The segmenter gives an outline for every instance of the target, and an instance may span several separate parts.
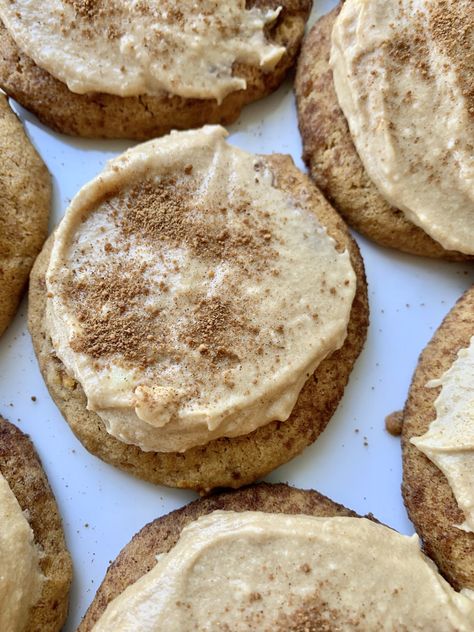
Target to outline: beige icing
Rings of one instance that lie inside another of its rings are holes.
[[[206,127],[199,131],[174,133],[162,139],[137,146],[116,159],[75,197],[58,229],[47,275],[47,321],[56,353],[87,394],[88,408],[97,412],[112,435],[145,450],[182,451],[218,437],[244,435],[274,419],[287,420],[302,387],[317,365],[344,342],[356,281],[348,253],[337,253],[334,242],[312,213],[301,208],[293,198],[273,186],[273,175],[264,158],[243,152],[225,142],[226,131],[220,127]],[[101,321],[99,339],[88,320],[96,315]],[[83,306],[91,306],[92,312],[81,322]],[[151,187],[152,197],[140,198],[146,186]],[[132,337],[131,349],[121,344]],[[71,282],[76,296],[71,298]]]
[[[31,528],[23,513],[17,500],[3,475],[0,472],[0,631],[5,632],[22,632],[26,627],[30,610],[37,601],[41,594],[43,578],[39,565],[39,553],[34,544],[34,536]]]
[[[19,47],[41,67],[68,86],[75,93],[104,92],[120,96],[159,95],[164,91],[184,97],[222,100],[227,94],[246,88],[246,82],[237,69],[234,76],[234,64],[246,64],[271,71],[285,52],[284,48],[267,43],[263,30],[276,19],[280,10],[245,8],[246,0],[199,0],[99,0],[49,0],[46,11],[43,0],[0,0],[0,17]]]
[[[166,630],[177,632],[221,630],[243,631],[301,632],[307,630],[420,630],[456,631],[471,630],[474,617],[474,603],[468,594],[457,593],[438,573],[433,563],[421,553],[417,537],[405,537],[388,528],[361,518],[322,518],[300,515],[269,514],[257,512],[240,513],[217,511],[192,523],[183,529],[179,541],[169,553],[159,557],[156,566],[112,601],[94,627],[93,632],[155,632]]]
[[[333,28],[331,61],[338,100],[350,127],[350,132],[365,169],[383,197],[392,205],[402,210],[409,220],[419,226],[445,248],[474,254],[474,93],[472,89],[472,76],[474,65],[474,3],[470,0],[449,0],[445,2],[429,0],[346,0]]]
[[[436,418],[430,425],[428,430],[423,436],[412,438],[411,442],[427,456],[446,476],[458,504],[465,516],[465,522],[459,527],[467,531],[474,532],[474,335],[468,348],[460,350],[452,366],[438,379],[430,381],[427,386],[432,388],[442,387],[435,402]]]
[[[89,410],[97,411],[111,434],[144,450],[179,451],[208,442],[215,437],[244,435],[274,419],[287,420],[303,384],[323,358],[343,344],[356,284],[348,252],[339,253],[315,216],[272,185],[273,175],[263,158],[241,151],[225,142],[226,131],[220,127],[207,127],[199,131],[177,133],[138,146],[108,164],[107,169],[75,196],[57,232],[47,276],[48,293],[47,320],[55,351],[86,392]],[[87,302],[84,287],[91,287],[89,297],[101,292],[102,302],[90,306],[93,316],[98,309],[103,320],[98,348],[89,323],[80,322],[82,308]],[[151,183],[152,197],[146,198],[140,225],[131,226],[143,189]],[[115,350],[115,345],[135,334],[137,347]],[[124,287],[133,293],[119,310],[115,309]],[[111,278],[102,289],[89,280]],[[154,207],[162,184],[163,207]],[[71,302],[71,279],[80,299]],[[134,194],[127,193],[134,184],[139,186]],[[158,222],[157,234],[153,235],[153,221]],[[120,329],[111,331],[111,323]]]

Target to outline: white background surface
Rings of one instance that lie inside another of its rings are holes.
[[[369,286],[371,321],[367,342],[358,361],[338,410],[323,435],[297,459],[275,471],[266,479],[273,482],[283,481],[304,488],[314,488],[362,514],[373,512],[379,519],[405,533],[413,533],[400,496],[401,462],[399,440],[384,431],[384,419],[387,414],[402,407],[418,355],[456,299],[474,282],[473,267],[418,258],[379,248],[355,234],[364,256]],[[75,438],[49,396],[38,369],[26,325],[26,299],[13,324],[0,341],[0,413],[32,436],[55,494],[63,517],[67,542],[73,558],[74,570],[69,619],[64,630],[69,632],[75,629],[102,579],[109,562],[145,523],[182,505],[196,497],[194,493],[158,487],[135,479],[91,456]],[[29,134],[53,175],[54,199],[51,228],[60,220],[69,201],[80,187],[100,171],[106,160],[126,149],[131,143],[75,140],[52,133],[27,112],[17,107]],[[287,83],[271,97],[246,109],[238,123],[230,128],[230,142],[248,150],[263,153],[291,153],[299,166],[303,168],[291,83]],[[330,9],[336,2],[319,2],[312,18]]]

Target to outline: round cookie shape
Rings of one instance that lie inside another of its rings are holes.
[[[408,538],[380,524],[371,516],[364,518],[312,490],[303,491],[284,485],[259,484],[242,490],[224,493],[194,502],[145,526],[125,547],[110,567],[78,631],[132,629],[137,617],[147,630],[161,629],[161,620],[173,619],[172,628],[189,629],[190,620],[201,629],[273,629],[283,632],[305,632],[309,630],[405,628],[411,624],[418,629],[427,629],[442,616],[441,629],[468,630],[474,606],[469,596],[457,594],[437,572],[434,565],[421,553],[417,537]],[[385,548],[390,542],[394,548],[384,562]],[[413,589],[420,582],[419,601]],[[446,605],[446,612],[440,615],[437,607]],[[249,564],[241,563],[247,556]]]
[[[187,98],[167,93],[162,96],[141,95],[132,97],[122,97],[101,93],[76,94],[70,91],[66,85],[38,66],[17,47],[4,25],[0,21],[0,87],[55,131],[75,136],[94,138],[124,138],[142,140],[166,134],[173,129],[188,129],[198,127],[208,123],[228,125],[236,120],[245,105],[264,97],[277,89],[296,59],[312,4],[312,0],[251,0],[245,6],[268,10],[282,8],[275,21],[267,27],[265,33],[270,43],[283,47],[287,50],[273,70],[266,72],[259,68],[244,64],[235,64],[236,73],[246,81],[247,87],[229,94],[220,104],[214,99]]]
[[[45,578],[41,595],[37,604],[33,606],[25,632],[58,632],[62,627],[67,615],[69,590],[72,577],[72,565],[70,556],[65,543],[62,523],[55,500],[38,456],[30,439],[11,423],[0,417],[0,470],[14,494],[30,525],[34,535],[34,540],[40,550],[40,568]]]
[[[464,522],[464,516],[456,501],[447,479],[440,469],[409,441],[413,438],[425,434],[436,415],[434,403],[439,393],[440,388],[427,388],[427,382],[444,374],[455,361],[459,350],[467,347],[474,332],[474,287],[465,293],[446,317],[421,355],[413,377],[404,411],[402,430],[403,476],[402,489],[405,503],[412,521],[423,542],[427,554],[435,561],[443,575],[458,589],[465,588],[474,589],[474,534],[455,527]]]
[[[146,525],[122,550],[116,559],[110,566],[106,575],[80,625],[77,632],[90,632],[110,602],[155,565],[157,554],[168,552],[176,543],[183,528],[200,517],[217,510],[241,512],[246,511],[259,511],[275,513],[302,514],[324,517],[343,516],[357,518],[357,514],[336,503],[315,491],[299,490],[284,484],[273,484],[262,483],[236,491],[227,492],[194,501],[186,506]]]
[[[454,261],[473,260],[472,256],[445,249],[421,229],[405,218],[403,212],[387,203],[370,179],[365,170],[353,143],[347,122],[339,106],[333,82],[332,71],[329,63],[332,28],[341,8],[342,4],[318,20],[304,41],[298,64],[295,87],[300,131],[303,139],[304,158],[317,185],[336,209],[353,228],[382,246],[389,247],[411,254]]]
[[[342,348],[333,353],[320,364],[313,376],[308,379],[288,420],[271,422],[246,435],[238,437],[215,439],[202,446],[188,449],[184,452],[145,452],[135,446],[125,444],[107,433],[104,424],[97,414],[86,409],[86,400],[82,387],[67,375],[64,366],[55,355],[44,322],[46,298],[44,279],[51,251],[51,241],[46,245],[35,266],[30,287],[29,326],[41,370],[53,398],[73,430],[88,450],[104,460],[151,482],[195,489],[201,491],[224,486],[239,487],[254,480],[297,455],[320,434],[330,419],[341,397],[351,370],[365,339],[368,318],[367,293],[362,261],[357,248],[342,221],[307,178],[297,170],[289,157],[274,155],[265,159],[274,176],[274,186],[289,195],[301,207],[315,213],[320,223],[334,240],[338,251],[348,250],[357,279],[357,288],[348,327],[348,334]]]
[[[182,452],[222,437],[242,436],[271,421],[287,419],[304,384],[320,362],[343,344],[357,281],[347,251],[339,252],[312,211],[305,210],[283,191],[273,185],[274,174],[264,159],[227,144],[223,127],[208,126],[200,130],[176,133],[129,150],[112,162],[74,197],[55,234],[46,280],[47,295],[46,320],[56,354],[87,395],[89,410],[97,411],[110,434],[145,451]]]
[[[12,320],[17,308],[32,265],[46,238],[49,213],[51,202],[51,185],[50,176],[47,169],[26,135],[20,122],[10,108],[6,97],[0,93],[0,279],[0,336]]]

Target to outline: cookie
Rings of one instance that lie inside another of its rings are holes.
[[[312,6],[311,0],[286,0],[279,2],[272,0],[254,0],[246,5],[269,9],[282,7],[281,12],[266,33],[270,42],[286,47],[286,52],[273,71],[266,73],[256,67],[240,65],[235,68],[247,82],[247,88],[230,94],[219,105],[216,100],[184,98],[176,95],[124,97],[98,93],[77,94],[70,91],[67,86],[39,67],[26,55],[20,51],[4,26],[0,22],[0,87],[55,131],[76,136],[95,138],[114,138],[147,139],[168,133],[172,129],[188,129],[210,123],[230,124],[236,120],[244,106],[271,93],[280,85],[289,69],[295,62],[303,35],[305,24]]]
[[[317,185],[346,221],[356,230],[382,246],[389,247],[412,254],[455,261],[472,260],[472,256],[446,250],[421,229],[406,219],[402,212],[386,202],[368,176],[355,148],[347,123],[338,103],[329,62],[332,29],[342,4],[318,21],[304,40],[298,64],[295,87],[300,131],[303,141],[304,159]]]
[[[32,265],[47,235],[47,226],[51,201],[51,187],[50,176],[41,159],[27,137],[20,122],[10,108],[6,97],[0,93],[0,279],[0,336],[12,320],[17,308]]]
[[[156,555],[167,552],[175,545],[183,528],[192,521],[215,510],[238,511],[257,511],[292,514],[304,514],[322,517],[343,516],[357,517],[355,513],[336,503],[315,491],[304,491],[281,484],[273,485],[262,483],[239,491],[222,493],[216,496],[198,500],[147,525],[127,544],[109,568],[106,575],[78,629],[78,632],[89,632],[105,610],[109,602],[122,592],[156,564]]]
[[[30,439],[12,424],[0,417],[0,471],[5,478],[24,512],[33,531],[35,542],[41,550],[40,567],[45,577],[42,593],[39,601],[32,609],[28,625],[25,632],[56,632],[62,628],[67,615],[69,590],[72,577],[72,568],[71,559],[66,547],[62,525],[56,502],[37,454]]]
[[[420,550],[417,539],[403,536],[380,524],[370,516],[364,519],[316,492],[294,489],[284,485],[260,485],[198,501],[146,525],[125,547],[111,566],[79,628],[79,632],[136,629],[153,630],[168,626],[172,630],[275,630],[279,632],[298,632],[340,630],[418,629],[471,630],[474,602],[466,595],[457,594]]]
[[[440,388],[426,388],[426,384],[432,379],[440,377],[453,364],[459,350],[467,347],[474,332],[474,288],[470,288],[463,296],[447,316],[421,355],[411,385],[403,416],[402,435],[403,465],[403,495],[410,517],[423,541],[426,552],[436,563],[446,578],[457,588],[466,587],[474,589],[474,534],[460,530],[452,525],[461,524],[464,520],[463,513],[458,506],[447,479],[438,467],[410,442],[410,438],[423,435],[436,417],[434,402],[439,393]]]
[[[357,279],[357,289],[351,312],[347,337],[342,347],[323,361],[301,391],[290,418],[286,422],[274,421],[248,434],[234,438],[221,438],[183,452],[166,453],[146,452],[117,440],[106,432],[104,424],[96,414],[86,409],[86,399],[82,388],[66,374],[65,368],[54,354],[50,339],[45,332],[44,315],[46,298],[45,277],[52,245],[50,240],[40,255],[32,272],[30,291],[29,326],[41,371],[53,398],[76,435],[88,450],[105,461],[148,481],[159,484],[205,491],[218,487],[239,487],[255,480],[298,454],[323,431],[341,398],[352,367],[364,343],[368,322],[367,290],[363,265],[357,246],[350,236],[344,223],[308,179],[294,165],[289,157],[275,155],[265,158],[272,170],[276,187],[291,195],[304,208],[311,209],[336,242],[338,249],[348,250]]]

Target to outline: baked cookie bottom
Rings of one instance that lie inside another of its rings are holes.
[[[237,511],[261,511],[270,513],[303,514],[324,517],[342,516],[357,517],[355,513],[336,503],[315,491],[300,490],[283,484],[270,484],[263,483],[237,491],[228,492],[195,501],[180,509],[149,523],[125,546],[107,571],[106,575],[80,625],[77,632],[90,632],[107,607],[108,603],[155,566],[157,554],[166,553],[176,544],[182,530],[186,525],[202,516],[216,510]]]
[[[122,97],[100,93],[76,94],[70,91],[67,86],[36,65],[33,60],[19,50],[4,25],[0,22],[0,88],[32,112],[46,125],[59,132],[75,136],[95,138],[124,138],[142,140],[166,134],[173,129],[187,129],[201,126],[207,123],[228,125],[236,120],[244,106],[273,92],[281,83],[290,67],[294,65],[299,50],[305,27],[312,5],[312,0],[251,0],[247,5],[268,8],[284,7],[278,17],[267,31],[268,38],[275,44],[285,46],[287,51],[272,72],[266,74],[257,68],[236,63],[235,71],[247,81],[247,88],[228,95],[220,105],[215,100],[189,99],[165,93],[161,96]]]
[[[4,332],[14,316],[21,298],[32,265],[45,240],[51,200],[51,185],[49,172],[26,135],[20,122],[9,106],[6,96],[0,93],[0,290],[0,335]]]
[[[62,523],[54,497],[38,456],[30,439],[11,423],[0,417],[0,471],[7,481],[26,516],[34,534],[34,540],[41,550],[40,567],[45,579],[41,596],[36,605],[32,608],[25,632],[58,632],[62,627],[67,615],[69,590],[72,577],[72,562],[65,543]]]
[[[329,63],[332,28],[342,5],[340,5],[319,20],[304,40],[298,64],[295,86],[299,124],[304,150],[304,159],[316,184],[350,226],[378,244],[412,254],[455,261],[474,260],[473,256],[446,250],[421,229],[405,218],[403,212],[388,204],[378,191],[366,172],[356,150],[345,118],[339,106]]]
[[[215,487],[239,487],[254,481],[293,458],[314,441],[327,425],[341,398],[354,363],[364,344],[368,323],[368,309],[367,288],[363,263],[356,243],[350,236],[345,224],[307,177],[298,170],[289,156],[274,155],[264,157],[275,175],[275,186],[286,192],[302,207],[313,211],[335,241],[339,250],[348,250],[357,279],[357,289],[351,312],[347,336],[342,348],[323,361],[306,383],[288,420],[284,422],[272,422],[247,435],[234,438],[222,438],[181,453],[144,452],[140,448],[123,443],[108,434],[102,421],[96,414],[86,409],[86,399],[82,389],[66,372],[64,366],[55,355],[44,322],[46,296],[45,277],[52,245],[51,237],[34,265],[30,280],[29,327],[41,371],[54,401],[78,438],[89,451],[105,461],[138,477],[154,483],[206,492]]]
[[[428,381],[441,376],[453,364],[459,350],[469,346],[470,339],[474,332],[474,287],[465,293],[446,317],[432,339],[422,353],[415,371],[404,410],[402,431],[403,477],[402,492],[409,515],[423,542],[426,553],[435,561],[441,572],[455,588],[474,588],[474,533],[467,533],[453,526],[464,522],[464,514],[459,508],[446,478],[439,468],[409,441],[412,437],[423,435],[436,417],[434,403],[440,388],[425,388]]]

